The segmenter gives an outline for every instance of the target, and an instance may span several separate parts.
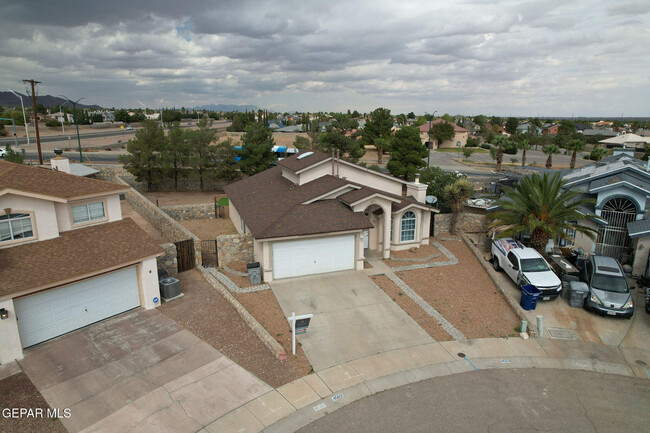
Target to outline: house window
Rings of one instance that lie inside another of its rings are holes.
[[[559,237],[561,236],[557,236],[556,243],[559,247],[565,247],[571,245],[573,245],[576,237],[576,230],[574,229],[563,229],[566,239],[563,239]],[[577,221],[568,221],[568,223],[573,224],[577,224]]]
[[[0,216],[0,242],[12,241],[13,240],[29,238],[34,236],[31,218],[30,214],[20,213],[10,214]]]
[[[413,211],[409,211],[403,214],[401,222],[401,232],[400,239],[402,242],[407,241],[411,241],[415,240],[415,233],[416,217]]]
[[[104,202],[95,202],[71,207],[72,213],[73,224],[77,224],[99,220],[105,219]]]

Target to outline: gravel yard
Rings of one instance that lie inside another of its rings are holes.
[[[288,360],[283,362],[276,359],[271,352],[243,320],[229,302],[224,299],[203,277],[197,269],[179,274],[181,289],[185,296],[169,303],[164,303],[159,310],[192,332],[207,343],[271,386],[277,387],[297,379],[308,373],[311,368],[301,350],[299,356],[294,359],[288,350]],[[259,307],[272,309],[274,301],[278,309],[277,302],[269,289],[270,296],[274,298]],[[255,312],[249,310],[263,326],[267,326]],[[285,319],[285,328],[274,333],[285,333],[288,325]]]
[[[201,219],[181,220],[177,221],[200,239],[203,240],[207,240],[216,239],[217,235],[230,234],[236,234],[237,232],[230,218],[226,217],[227,218],[209,219]]]
[[[397,251],[391,251],[391,257],[401,259],[415,259],[413,260],[395,260],[387,259],[383,261],[388,267],[396,267],[446,261],[449,260],[438,248],[432,245],[422,245],[413,252],[409,250]],[[434,257],[426,261],[421,260],[432,256]]]
[[[252,287],[250,283],[250,277],[246,276],[247,277],[236,275],[223,269],[218,269],[226,276],[241,288],[245,288]],[[247,263],[242,261],[232,262],[227,265],[229,269],[240,272],[247,273]]]
[[[31,409],[42,408],[44,415],[50,407],[43,397],[30,380],[26,374],[20,373],[10,376],[0,381],[0,412],[5,408],[22,408]],[[14,418],[0,416],[0,432],[31,432],[66,433],[67,431],[59,419],[52,419],[46,416],[35,418],[30,417]],[[62,410],[65,408],[56,408]]]
[[[515,335],[515,329],[519,324],[519,320],[495,286],[492,280],[473,254],[462,241],[440,241],[460,260],[457,265],[420,269],[395,273],[428,303],[441,313],[448,321],[468,338],[506,337]]]
[[[408,296],[402,293],[400,289],[396,286],[394,282],[384,275],[379,275],[370,277],[374,282],[377,285],[385,292],[421,327],[436,341],[449,341],[453,338],[439,325],[438,321],[430,316]]]

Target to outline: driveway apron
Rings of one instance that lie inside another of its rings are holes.
[[[435,342],[428,334],[361,271],[345,271],[314,276],[274,281],[270,283],[273,291],[285,315],[289,316],[294,312],[298,315],[313,313],[314,315],[306,334],[299,335],[297,339],[316,372],[346,362],[374,354],[396,349]]]

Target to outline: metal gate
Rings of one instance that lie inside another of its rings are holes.
[[[202,260],[204,266],[211,266],[218,267],[217,239],[213,240],[201,240],[201,244]]]
[[[631,247],[631,239],[628,234],[627,223],[636,220],[636,207],[631,201],[624,198],[615,198],[607,202],[603,207],[600,217],[609,223],[605,226],[600,226],[596,246],[596,252],[604,256],[615,258],[622,262],[623,256],[628,253]]]
[[[193,269],[195,266],[195,262],[194,239],[187,239],[189,240],[180,241],[175,243],[177,253],[178,273]]]

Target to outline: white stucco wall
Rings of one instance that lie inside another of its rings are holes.
[[[157,263],[155,258],[151,258],[143,261],[136,266],[142,308],[149,309],[155,308],[161,305],[160,297],[159,284],[157,270]],[[154,302],[154,298],[158,299],[157,303]]]
[[[632,273],[636,276],[644,276],[648,262],[648,258],[650,249],[650,235],[638,238],[634,241],[636,246]]]
[[[595,250],[595,240],[590,239],[588,236],[583,234],[579,232],[576,232],[575,243],[577,247],[581,247],[585,253],[592,254]],[[579,224],[598,230],[599,225],[591,220],[580,220]]]
[[[33,213],[32,223],[36,238],[31,241],[40,241],[55,238],[59,236],[59,230],[57,224],[57,217],[54,204],[52,201],[10,194],[0,197],[0,214],[4,214],[4,209],[11,208],[11,213]],[[19,244],[12,242],[6,246],[13,246]],[[5,246],[0,244],[0,248]]]
[[[9,299],[10,300],[0,301],[0,308],[5,308],[8,312],[8,318],[0,321],[0,334],[1,338],[0,351],[0,364],[8,363],[23,358],[22,346],[15,312],[13,300]]]
[[[238,233],[243,234],[242,226],[242,222],[241,218],[232,201],[230,201],[229,204],[229,216]]]

